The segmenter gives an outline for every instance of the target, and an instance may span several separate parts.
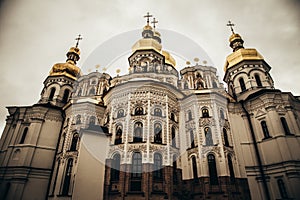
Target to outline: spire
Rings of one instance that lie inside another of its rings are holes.
[[[235,24],[233,24],[229,19],[227,26],[230,27],[232,34],[229,39],[230,45],[230,46],[233,50],[233,52],[234,52],[242,48],[244,48],[243,45],[244,41],[243,41],[241,36],[238,34],[234,32],[233,26],[235,26]]]
[[[149,14],[149,12],[147,12],[147,14],[143,17],[146,18],[147,18],[147,26],[149,26],[149,18],[153,16]]]
[[[67,55],[67,59],[66,62],[70,62],[72,64],[76,64],[76,63],[80,58],[80,49],[78,48],[79,42],[79,41],[83,39],[80,34],[79,34],[77,38],[74,39],[77,41],[75,47],[71,47],[67,54],[65,55]]]
[[[149,18],[153,16],[149,14],[149,12],[147,12],[147,14],[143,17],[148,19],[147,20],[146,22],[148,23],[144,26],[142,34],[143,39],[144,38],[152,38],[153,36],[153,28],[149,25],[150,21]]]
[[[156,28],[155,24],[159,22],[154,18],[153,17],[153,21],[151,22],[153,25],[154,30]]]

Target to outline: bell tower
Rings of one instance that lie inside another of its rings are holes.
[[[65,63],[56,63],[51,69],[49,75],[44,82],[44,87],[42,91],[40,100],[39,101],[40,104],[49,104],[54,105],[59,107],[63,107],[68,101],[71,95],[73,88],[73,84],[76,79],[81,76],[81,72],[80,68],[75,65],[80,58],[80,49],[78,48],[79,42],[82,38],[80,34],[75,40],[77,40],[75,47],[71,47],[67,54],[66,53],[67,59]]]
[[[228,93],[238,101],[246,99],[249,95],[259,90],[266,89],[274,89],[274,84],[271,76],[268,72],[272,69],[265,61],[263,57],[256,49],[252,48],[244,48],[244,42],[242,38],[239,34],[235,33],[233,29],[234,24],[230,22],[226,26],[230,26],[232,34],[229,39],[230,45],[233,51],[227,58],[225,64],[224,68],[225,72],[224,80],[228,86]]]

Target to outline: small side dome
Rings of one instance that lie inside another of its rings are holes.
[[[50,76],[66,75],[67,76],[73,79],[77,79],[77,77],[81,75],[81,71],[80,68],[75,65],[74,65],[68,61],[69,62],[63,63],[58,63],[53,66],[50,72]]]

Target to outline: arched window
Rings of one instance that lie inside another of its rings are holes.
[[[162,110],[159,108],[155,108],[154,111],[154,115],[157,116],[162,116]]]
[[[82,89],[80,88],[77,94],[77,96],[81,96],[82,94]]]
[[[120,168],[120,156],[119,154],[115,154],[112,160],[111,167],[111,181],[117,181],[119,180]]]
[[[188,82],[184,82],[184,89],[188,89]]]
[[[70,90],[69,89],[65,89],[63,96],[62,102],[65,103],[67,103],[69,98]]]
[[[216,165],[215,156],[211,154],[209,154],[207,158],[208,160],[209,176],[210,180],[210,184],[213,185],[218,185],[218,177]]]
[[[192,156],[192,162],[193,176],[194,180],[198,180],[198,176],[197,167],[196,157],[194,156]]]
[[[74,133],[71,141],[70,151],[76,151],[77,149],[77,145],[79,137],[78,133]]]
[[[81,124],[81,115],[77,115],[76,118],[76,124]]]
[[[264,138],[270,138],[270,136],[266,122],[267,121],[261,121],[261,125],[264,136]]]
[[[144,114],[143,109],[143,107],[137,107],[135,110],[135,115],[143,115]]]
[[[223,129],[223,133],[224,141],[224,146],[229,147],[229,142],[228,138],[227,131],[224,127]]]
[[[48,100],[51,101],[52,101],[55,94],[56,89],[53,87],[52,87],[50,91],[50,94]]]
[[[154,142],[157,143],[161,144],[162,142],[162,127],[160,123],[155,123],[154,126]]]
[[[189,109],[188,114],[188,120],[192,120],[192,113]]]
[[[258,88],[259,87],[263,86],[262,85],[262,83],[259,75],[257,74],[254,75]]]
[[[137,122],[136,124],[135,122],[134,129],[134,133],[133,142],[142,142],[143,132],[143,124],[141,122]]]
[[[205,127],[204,130],[205,136],[206,146],[213,146],[213,142],[211,129],[209,127]]]
[[[133,191],[141,191],[142,172],[142,158],[141,153],[138,152],[134,152],[132,158],[131,176],[130,186],[130,190]]]
[[[194,136],[193,130],[190,130],[190,138],[191,148],[194,148],[195,147]]]
[[[246,90],[246,88],[245,83],[243,78],[240,78],[239,81],[241,89],[242,92]]]
[[[96,117],[95,116],[91,116],[89,120],[89,125],[95,125],[96,119]]]
[[[122,142],[122,127],[121,126],[117,126],[116,128],[116,132],[115,143],[114,142],[115,145],[123,143]]]
[[[175,147],[176,147],[176,131],[174,126],[173,125],[171,130],[172,142],[172,146]]]
[[[222,121],[223,119],[224,121],[225,117],[223,109],[220,109],[220,117]]]
[[[66,196],[67,195],[68,195],[70,188],[70,184],[72,175],[73,159],[74,158],[69,158],[67,164],[64,178],[62,190],[62,195]]]
[[[212,83],[213,88],[218,88],[218,86],[216,82],[214,80]]]
[[[208,118],[209,116],[209,112],[207,108],[203,108],[205,109],[202,109],[202,117],[204,118]]]
[[[23,131],[22,137],[21,138],[19,144],[24,144],[27,134],[28,130],[28,127],[26,127]]]
[[[175,121],[175,114],[173,113],[171,113],[170,119],[173,121]]]
[[[163,176],[162,162],[162,158],[161,154],[157,153],[155,153],[154,156],[154,177],[153,175],[154,180],[162,180]]]
[[[233,165],[231,156],[229,154],[228,157],[228,166],[230,175],[230,179],[231,183],[234,183],[235,181],[235,177]]]
[[[178,180],[177,175],[177,161],[176,163],[177,158],[176,155],[173,155],[173,183],[177,183]]]
[[[124,116],[124,111],[125,110],[122,109],[118,110],[117,114],[117,118],[125,117]]]
[[[278,179],[277,182],[277,183],[280,193],[282,199],[288,199],[288,196],[285,185],[282,179]]]
[[[89,94],[90,95],[95,95],[95,88],[94,87],[90,89]]]
[[[286,135],[290,135],[291,133],[288,126],[286,119],[283,117],[280,118],[282,126]]]

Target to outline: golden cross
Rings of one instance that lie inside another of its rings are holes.
[[[79,43],[79,41],[83,39],[80,34],[79,34],[77,38],[74,39],[77,40],[76,45],[76,49],[78,47]]]
[[[227,26],[229,26],[233,34],[234,34],[233,26],[235,26],[235,24],[233,24],[229,19]]]
[[[154,30],[156,26],[154,25],[159,22],[154,19],[156,18],[153,18],[153,21],[151,22],[153,25]]]
[[[147,12],[147,14],[143,17],[146,18],[147,18],[147,25],[149,25],[149,18],[153,16],[149,14],[149,12]]]

